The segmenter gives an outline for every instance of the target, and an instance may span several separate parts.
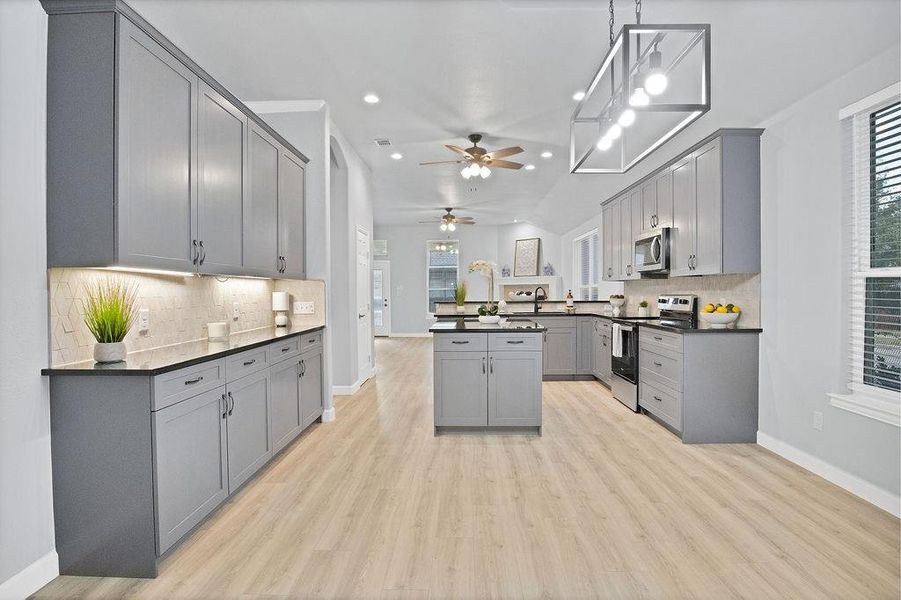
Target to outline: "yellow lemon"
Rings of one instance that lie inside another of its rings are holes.
[[[732,312],[737,313],[741,312],[740,308],[737,306],[733,306],[732,311]]]
[[[721,306],[716,309],[717,314],[718,313],[726,313],[728,312],[726,308],[727,307]]]
[[[715,307],[713,304],[709,304],[704,307],[704,311],[708,313],[711,313],[715,311]]]

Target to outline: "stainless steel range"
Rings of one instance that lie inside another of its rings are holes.
[[[653,321],[663,325],[685,329],[692,329],[698,327],[698,299],[696,295],[688,294],[681,295],[661,295],[658,297],[657,304],[660,314],[660,318]]]

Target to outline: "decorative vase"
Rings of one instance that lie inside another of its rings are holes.
[[[459,314],[464,314],[465,312],[465,305],[457,305],[456,308],[456,312]]]
[[[495,324],[499,323],[501,318],[500,315],[480,315],[478,318],[479,322],[485,324]]]
[[[621,312],[621,308],[626,302],[625,298],[610,298],[610,305],[613,306],[613,316],[620,316]]]
[[[637,315],[640,317],[649,317],[649,308],[647,307],[638,307]]]
[[[94,347],[93,354],[95,362],[100,363],[114,363],[124,361],[126,356],[126,347],[124,342],[116,342],[114,343],[96,343]]]

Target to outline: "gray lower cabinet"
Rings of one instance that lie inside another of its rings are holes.
[[[541,319],[542,324],[547,327],[544,338],[544,350],[543,354],[544,366],[544,376],[568,376],[575,375],[577,371],[578,337],[576,319],[572,317],[550,317]]]
[[[608,385],[610,384],[611,368],[611,359],[610,336],[611,326],[609,320],[598,318],[592,318],[592,349],[593,353],[592,358],[592,374],[594,377]]]
[[[239,487],[267,462],[272,452],[270,433],[269,371],[264,371],[227,384],[227,398],[230,404],[227,415],[229,491],[233,491]]]
[[[270,369],[271,406],[272,418],[271,432],[273,447],[273,452],[278,452],[295,438],[302,431],[302,419],[300,393],[300,376],[299,361],[295,359],[275,364]]]
[[[610,386],[612,376],[612,357],[611,353],[612,347],[612,323],[608,320],[602,318],[600,327],[601,331],[601,340],[600,373],[599,378]]]
[[[540,352],[528,351],[501,351],[489,353],[488,403],[487,426],[537,427],[541,426],[542,376],[542,357]]]
[[[302,427],[305,428],[321,417],[324,409],[322,386],[323,377],[322,370],[322,352],[320,348],[319,350],[305,353],[301,355],[300,364],[300,392]]]
[[[434,423],[436,427],[445,426],[487,426],[487,414],[486,399],[488,391],[487,352],[456,351],[434,351]]]
[[[578,350],[577,355],[577,375],[592,375],[593,357],[594,356],[593,345],[594,319],[582,317],[577,319],[578,326],[577,337]]]
[[[227,410],[226,392],[223,386],[153,413],[154,480],[156,484],[155,505],[157,516],[157,553],[162,554],[201,521],[223,501],[229,493],[226,426]]]

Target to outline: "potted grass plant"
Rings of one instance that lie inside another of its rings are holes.
[[[97,342],[94,347],[94,360],[98,363],[112,363],[124,361],[126,354],[124,339],[135,321],[136,311],[137,286],[118,279],[105,279],[86,286],[85,323]]]
[[[643,299],[639,302],[638,313],[638,317],[649,317],[649,304],[647,300]]]
[[[460,282],[454,285],[454,297],[456,305],[456,310],[458,314],[463,314],[465,311],[465,303],[467,292],[467,286],[465,282]]]

